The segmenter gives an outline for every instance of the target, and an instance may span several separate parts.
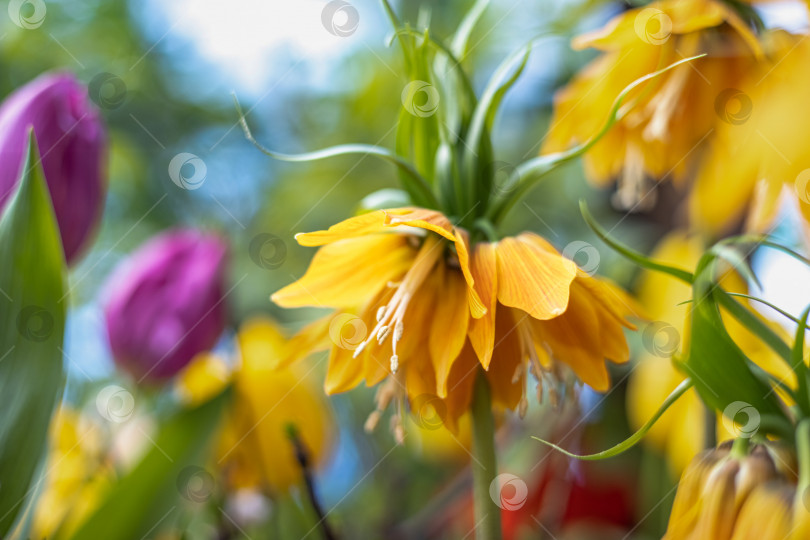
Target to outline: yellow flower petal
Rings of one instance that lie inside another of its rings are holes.
[[[437,299],[429,341],[429,348],[431,357],[436,373],[436,392],[439,397],[444,398],[448,396],[448,380],[451,369],[465,343],[469,318],[466,284],[462,277],[451,269],[444,269],[443,274],[443,287]]]
[[[536,319],[545,320],[561,315],[568,306],[570,285],[576,274],[576,265],[571,261],[540,247],[536,241],[536,235],[523,234],[515,238],[504,238],[496,244],[497,268],[498,300],[504,305],[521,309]]]
[[[538,332],[549,346],[554,358],[570,366],[579,379],[597,391],[604,392],[609,388],[609,376],[604,362],[605,356],[598,338],[599,330],[599,320],[594,307],[579,288],[579,284],[573,285],[568,307],[563,315],[546,321],[532,321],[534,330]]]
[[[309,233],[300,233],[296,235],[296,239],[301,246],[320,246],[341,240],[385,231],[385,221],[387,214],[395,215],[408,212],[412,209],[402,209],[378,210],[347,219],[332,226],[328,229]]]
[[[474,249],[472,259],[471,272],[480,294],[481,301],[487,311],[481,318],[471,320],[469,324],[468,337],[484,369],[488,369],[492,358],[495,334],[495,311],[497,300],[497,263],[495,246],[490,243],[479,243]]]
[[[415,252],[403,235],[381,234],[342,240],[323,246],[315,255],[307,271],[302,278],[273,294],[271,300],[283,307],[323,307],[346,308],[356,307],[375,294],[390,281],[400,278],[408,269],[414,260]]]

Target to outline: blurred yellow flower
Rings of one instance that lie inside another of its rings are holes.
[[[456,227],[439,211],[409,208],[371,212],[342,222],[324,231],[297,235],[300,245],[321,246],[303,277],[271,296],[281,307],[333,307],[340,312],[307,328],[297,339],[309,349],[332,349],[325,386],[327,394],[350,390],[364,380],[369,387],[383,382],[377,393],[377,410],[367,425],[372,428],[384,409],[394,401],[393,430],[398,440],[403,439],[402,410],[406,397],[411,405],[435,397],[443,404],[437,409],[444,423],[455,432],[458,418],[468,410],[479,364],[486,372],[495,406],[526,411],[529,372],[553,390],[565,376],[563,366],[568,366],[582,381],[603,392],[610,384],[604,358],[623,363],[629,356],[623,332],[633,302],[617,287],[580,270],[542,238],[530,232],[470,247],[467,231]]]
[[[332,410],[317,387],[310,367],[300,363],[282,368],[277,367],[279,359],[286,355],[288,342],[272,320],[257,317],[243,324],[237,336],[239,357],[233,370],[225,360],[211,353],[198,355],[179,377],[178,392],[188,403],[198,403],[216,394],[231,381],[234,388],[234,399],[223,423],[217,454],[218,465],[224,472],[229,486],[233,489],[256,487],[275,493],[284,492],[302,481],[302,472],[288,434],[291,425],[308,451],[312,467],[322,466],[329,455],[334,436]]]
[[[595,47],[604,53],[586,67],[556,96],[554,113],[543,149],[544,153],[564,150],[573,141],[581,142],[598,132],[616,96],[632,81],[683,58],[704,53],[708,55],[663,75],[654,82],[630,95],[626,102],[633,104],[632,110],[605,135],[584,157],[587,178],[601,186],[619,178],[619,204],[629,208],[647,196],[646,177],[681,180],[688,170],[694,149],[711,133],[718,121],[714,112],[717,93],[726,88],[738,86],[740,80],[756,63],[763,52],[756,38],[730,4],[717,0],[665,0],[627,11],[617,16],[601,29],[574,39],[573,47],[577,49]],[[643,200],[649,204],[653,198]]]
[[[44,470],[46,471],[43,490],[34,509],[31,534],[31,538],[68,538],[99,505],[114,481],[115,476],[112,464],[107,460],[103,429],[87,417],[62,405],[52,420],[48,455]]]
[[[747,81],[737,87],[738,99],[748,104],[748,114],[739,121],[718,123],[705,159],[698,170],[690,202],[691,219],[695,225],[717,236],[727,233],[733,227],[744,221],[746,229],[761,232],[771,226],[781,201],[785,196],[799,206],[806,220],[810,220],[810,149],[806,143],[810,130],[804,121],[795,121],[807,115],[810,110],[806,97],[810,91],[810,77],[807,67],[810,62],[810,43],[804,37],[775,31],[766,34],[770,59],[748,75]]]
[[[685,351],[688,346],[686,328],[691,304],[685,303],[692,295],[690,287],[677,279],[659,272],[645,271],[640,280],[638,298],[651,322],[644,330],[645,349],[639,353],[638,362],[628,384],[627,406],[629,419],[634,429],[640,428],[658,409],[667,396],[685,379],[685,375],[676,369],[671,358],[674,353]],[[706,447],[706,409],[693,388],[670,407],[648,433],[645,440],[667,455],[673,475],[678,475],[698,452]],[[789,384],[794,382],[792,371],[765,345],[731,316],[724,315],[723,320],[731,337],[750,359]],[[694,268],[705,247],[697,236],[688,236],[684,231],[674,231],[662,240],[651,256],[654,260],[688,269]],[[734,292],[746,292],[746,286],[736,274],[730,272],[721,279],[724,289]],[[717,439],[724,440],[732,437],[722,421],[717,422]],[[768,320],[769,325],[777,332],[785,332]]]

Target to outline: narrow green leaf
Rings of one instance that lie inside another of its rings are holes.
[[[810,394],[808,394],[808,377],[809,371],[804,358],[804,344],[808,318],[810,314],[810,306],[803,313],[796,330],[791,357],[791,365],[797,379],[797,390],[798,404],[801,407],[805,417],[810,417]]]
[[[459,25],[453,37],[451,45],[451,49],[454,55],[461,59],[465,57],[467,50],[468,41],[473,29],[485,11],[489,4],[489,0],[476,0]]]
[[[0,346],[0,394],[4,402],[0,410],[0,537],[4,537],[23,508],[36,470],[44,451],[51,417],[61,394],[63,383],[62,348],[66,311],[65,304],[60,302],[65,290],[65,264],[61,239],[33,134],[31,131],[19,183],[0,220]]]
[[[638,430],[626,440],[606,450],[594,454],[582,455],[575,454],[568,451],[555,444],[536,437],[531,437],[542,443],[553,448],[570,457],[581,460],[590,461],[600,460],[616,456],[628,450],[638,443],[654,425],[663,414],[684,394],[693,386],[693,382],[687,378],[678,385],[662,404],[653,416]]]
[[[203,490],[196,490],[193,485],[186,485],[189,481],[210,479],[209,484],[214,481],[203,467],[212,437],[218,425],[221,413],[231,397],[232,390],[228,389],[221,394],[196,408],[180,411],[161,427],[152,447],[135,467],[115,485],[100,507],[85,521],[74,535],[72,540],[95,540],[99,538],[114,538],[118,540],[137,540],[156,533],[161,527],[171,523],[177,517],[180,505],[185,504],[183,498],[203,498],[213,495],[209,492],[199,493],[214,488],[210,484]]]
[[[693,380],[700,396],[709,407],[724,414],[732,403],[741,402],[754,408],[761,418],[769,418],[769,429],[776,435],[790,437],[793,431],[791,423],[785,414],[778,396],[773,392],[769,380],[760,369],[755,369],[753,365],[729,335],[722,322],[717,297],[726,297],[737,303],[723,291],[716,282],[717,257],[710,252],[704,255],[697,267],[693,289],[694,304],[691,311],[690,342],[688,354],[681,365]]]
[[[597,236],[613,249],[627,258],[644,268],[665,273],[683,281],[689,284],[693,282],[694,277],[690,272],[655,261],[635,251],[621,243],[613,239],[605,229],[597,222],[588,209],[587,204],[584,200],[580,200],[580,209],[586,223]]]
[[[234,96],[235,105],[239,116],[239,120],[246,138],[263,153],[275,159],[291,162],[307,162],[344,155],[372,155],[386,160],[395,165],[401,172],[405,173],[404,178],[408,179],[404,186],[414,200],[414,204],[436,209],[438,204],[427,182],[412,165],[390,150],[373,145],[359,144],[345,144],[302,154],[287,154],[273,151],[260,144],[254,137],[247,123],[246,118],[236,97]]]
[[[617,122],[633,107],[631,103],[623,107],[625,98],[636,88],[644,83],[661,75],[683,64],[707,56],[702,54],[696,56],[685,58],[666,67],[637,79],[624,88],[615,99],[605,122],[598,132],[582,143],[564,151],[537,157],[518,166],[515,173],[518,188],[497,203],[492,206],[488,215],[494,224],[498,224],[513,206],[547,174],[561,165],[585,153],[597,143],[610,129]],[[511,178],[507,185],[513,185]]]

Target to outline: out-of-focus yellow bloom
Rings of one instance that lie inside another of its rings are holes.
[[[740,457],[734,455],[730,442],[715,449],[704,451],[693,460],[684,472],[676,496],[664,540],[797,540],[807,538],[810,513],[796,487],[795,464],[791,451],[775,445],[754,445],[748,454]]]
[[[676,369],[671,360],[672,354],[688,349],[686,327],[691,304],[683,304],[693,296],[688,285],[663,273],[646,271],[641,278],[638,297],[647,315],[653,322],[644,329],[646,346],[640,354],[628,387],[628,414],[633,428],[639,428],[651,417],[670,393],[685,379],[685,375]],[[673,474],[679,474],[694,455],[706,447],[706,410],[695,391],[691,389],[667,411],[647,434],[646,440],[667,455]],[[750,359],[789,384],[794,384],[792,371],[761,341],[732,317],[724,314],[723,319],[730,336]],[[675,231],[663,239],[652,255],[655,260],[689,269],[694,268],[705,247],[697,236],[690,237],[682,231]],[[727,273],[721,281],[722,285],[728,291],[745,292],[746,286],[735,273]],[[732,436],[720,420],[717,424],[717,438],[722,441]],[[776,332],[784,332],[774,324],[768,323]]]
[[[528,372],[556,387],[566,365],[583,381],[601,392],[610,386],[604,358],[623,363],[629,356],[623,332],[632,304],[624,292],[607,281],[588,276],[542,238],[531,233],[470,246],[467,232],[455,226],[440,212],[412,207],[368,213],[342,222],[323,231],[297,235],[300,245],[320,247],[304,277],[274,294],[272,299],[283,307],[331,307],[340,311],[305,330],[298,339],[316,349],[332,348],[325,388],[328,394],[350,390],[365,379],[367,386],[381,384],[377,398],[378,409],[367,424],[371,428],[390,402],[397,403],[392,425],[398,440],[403,438],[401,407],[407,397],[412,405],[420,400],[436,398],[442,402],[439,412],[445,424],[455,432],[458,418],[468,410],[479,364],[486,372],[495,406],[526,411]]]
[[[199,403],[221,391],[231,381],[234,389],[234,400],[224,420],[217,452],[217,462],[224,472],[229,486],[234,489],[256,487],[275,493],[283,492],[302,481],[301,468],[295,457],[294,447],[288,435],[288,428],[292,425],[309,453],[312,466],[322,466],[328,457],[334,435],[332,411],[319,390],[308,366],[300,363],[282,368],[277,368],[278,360],[287,354],[287,341],[273,321],[258,317],[245,323],[238,334],[239,357],[232,371],[224,359],[210,353],[199,355],[182,373],[178,382],[178,392],[189,403]]]
[[[641,201],[651,204],[653,197],[647,198],[646,178],[681,180],[689,170],[694,158],[700,154],[697,148],[715,128],[719,118],[715,111],[718,93],[725,89],[738,87],[742,78],[763,58],[762,48],[756,37],[729,3],[718,0],[665,0],[627,11],[617,16],[601,29],[574,39],[573,46],[577,49],[595,47],[604,53],[582,70],[556,97],[554,114],[543,152],[563,151],[573,141],[581,142],[598,132],[616,96],[633,81],[685,57],[708,53],[704,57],[669,72],[626,98],[634,107],[584,156],[587,178],[599,185],[604,185],[619,177],[618,203],[629,208]],[[744,109],[730,114],[747,114]]]
[[[770,32],[768,38],[771,61],[749,74],[747,82],[736,87],[737,100],[746,103],[748,113],[737,121],[718,123],[707,155],[697,172],[696,182],[690,202],[691,220],[700,228],[718,236],[728,232],[729,228],[743,221],[748,230],[762,231],[771,225],[784,195],[797,202],[806,219],[810,221],[810,148],[806,143],[810,134],[810,127],[802,119],[809,113],[807,97],[810,92],[810,46],[805,37],[780,32]]]
[[[52,419],[49,451],[45,468],[46,474],[44,487],[34,510],[31,534],[32,538],[68,538],[99,505],[114,481],[114,470],[106,455],[103,430],[89,418],[82,415],[77,411],[62,407]]]

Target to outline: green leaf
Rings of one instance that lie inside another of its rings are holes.
[[[803,313],[796,330],[795,338],[791,356],[791,361],[792,367],[797,379],[797,391],[798,403],[802,410],[805,417],[810,417],[810,396],[808,393],[808,379],[809,371],[804,359],[804,344],[808,318],[810,314],[810,306]]]
[[[468,41],[473,29],[485,11],[489,4],[489,0],[477,0],[466,14],[459,26],[453,37],[451,47],[453,54],[460,59],[464,58],[466,54]]]
[[[0,333],[0,394],[4,403],[0,410],[0,537],[5,537],[22,508],[31,488],[31,482],[44,451],[51,417],[61,394],[63,384],[62,349],[66,310],[64,302],[60,302],[65,293],[65,264],[60,235],[32,131],[29,136],[26,155],[17,189],[0,218]]]
[[[754,407],[763,421],[761,431],[788,438],[792,437],[793,429],[790,421],[785,414],[779,399],[761,370],[755,369],[750,361],[732,339],[723,325],[716,296],[718,292],[728,298],[716,282],[717,258],[711,252],[704,255],[698,265],[693,286],[693,305],[691,313],[690,345],[687,356],[680,364],[694,382],[700,396],[709,407],[724,414],[728,407],[738,401]]]
[[[368,195],[361,200],[359,207],[359,213],[377,210],[404,207],[410,205],[410,199],[407,193],[402,190],[391,188],[384,188]]]
[[[635,251],[621,243],[613,239],[609,234],[595,219],[590,212],[585,201],[581,199],[580,204],[580,209],[586,223],[597,236],[613,249],[627,258],[644,268],[665,273],[683,281],[689,284],[693,282],[694,277],[690,272],[655,261]]]
[[[254,137],[247,123],[246,118],[236,97],[234,96],[235,106],[239,115],[239,120],[246,138],[263,153],[275,159],[292,162],[307,162],[344,155],[372,155],[388,161],[397,167],[403,174],[403,185],[412,197],[414,204],[431,208],[436,208],[438,204],[427,182],[411,164],[387,149],[372,145],[360,144],[345,144],[302,154],[287,154],[273,151],[260,144]]]
[[[205,476],[210,475],[203,467],[212,437],[218,425],[221,413],[230,399],[232,392],[230,388],[219,395],[195,408],[181,411],[168,420],[161,428],[151,448],[137,465],[115,485],[100,507],[85,521],[74,535],[72,540],[94,540],[100,538],[114,538],[118,540],[137,540],[153,534],[163,525],[169,524],[176,518],[180,507],[185,503],[183,497],[197,499],[197,504],[211,494],[213,478],[208,481],[207,488]],[[200,489],[184,484],[196,479],[200,480],[204,487]]]
[[[687,378],[678,385],[662,404],[656,412],[643,426],[627,439],[609,449],[594,454],[584,455],[580,455],[572,453],[552,443],[536,437],[531,437],[542,443],[553,448],[570,457],[587,461],[595,461],[613,457],[628,450],[638,443],[654,425],[663,414],[684,394],[693,386],[693,382]]]
[[[624,105],[624,101],[633,90],[644,83],[661,75],[683,64],[707,56],[702,54],[674,62],[666,67],[637,79],[624,88],[615,99],[606,119],[599,131],[582,143],[564,151],[541,156],[527,161],[517,167],[515,175],[519,181],[518,188],[492,206],[488,215],[493,223],[498,224],[508,212],[537,182],[551,171],[563,164],[585,153],[597,143],[610,129],[619,120],[633,107],[632,103]],[[511,179],[507,184],[512,185]]]

